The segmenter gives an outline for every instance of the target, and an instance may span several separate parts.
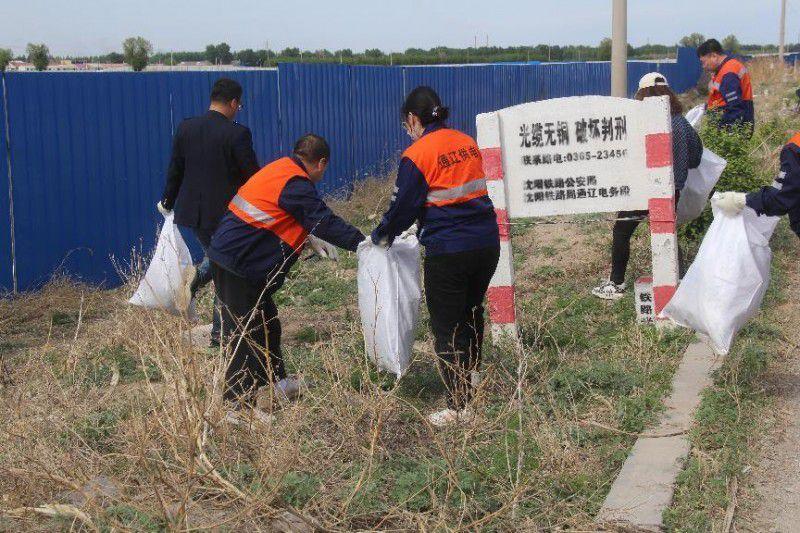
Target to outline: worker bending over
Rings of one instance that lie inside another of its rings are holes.
[[[401,109],[402,124],[414,143],[402,154],[395,189],[390,206],[370,238],[376,244],[391,245],[394,239],[418,220],[420,229],[420,241],[426,248],[424,263],[425,292],[440,370],[448,392],[447,409],[430,414],[429,421],[436,426],[469,420],[474,416],[468,405],[473,395],[472,372],[479,368],[484,333],[483,300],[499,258],[499,233],[494,208],[488,196],[481,154],[474,140],[467,135],[446,126],[448,111],[434,90],[428,87],[417,87],[407,97]]]
[[[260,386],[275,380],[278,395],[289,399],[299,394],[300,382],[297,377],[286,375],[281,349],[281,326],[272,296],[280,287],[307,240],[323,255],[335,256],[335,249],[329,243],[354,252],[365,237],[360,231],[334,214],[319,196],[315,186],[323,177],[330,158],[330,148],[324,138],[309,133],[296,142],[292,156],[279,159],[262,168],[239,189],[211,240],[208,255],[212,262],[215,287],[222,306],[222,337],[234,350],[226,375],[224,399],[230,402],[230,408],[225,420],[235,424],[241,417],[241,407],[249,407],[254,416],[266,420],[267,415],[255,408],[255,392]]]

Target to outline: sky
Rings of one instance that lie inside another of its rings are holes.
[[[140,35],[151,41],[156,51],[203,50],[208,43],[227,42],[234,49],[270,47],[276,51],[292,45],[307,50],[349,48],[356,51],[372,48],[398,52],[410,47],[429,48],[436,46],[465,47],[477,43],[501,46],[546,44],[596,44],[610,33],[612,0],[562,0],[558,1],[522,0],[410,0],[386,2],[378,0],[282,0],[278,1],[238,0],[0,0],[0,46],[21,54],[28,42],[46,42],[54,55],[87,55],[120,51],[123,38]],[[745,43],[777,43],[780,0],[628,0],[628,41],[635,46],[650,43],[674,44],[685,34],[696,32],[721,39],[732,32]],[[788,0],[787,23],[787,43],[800,41],[800,0]]]

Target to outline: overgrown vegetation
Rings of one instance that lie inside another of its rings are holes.
[[[704,118],[700,131],[704,146],[725,159],[727,165],[716,187],[715,191],[753,191],[764,185],[770,185],[778,173],[778,157],[780,149],[792,134],[800,129],[800,117],[796,111],[798,103],[794,86],[787,77],[790,70],[778,67],[776,62],[770,61],[751,62],[750,69],[755,79],[756,125],[753,131],[745,125],[719,129],[717,125],[719,116],[712,114]],[[699,218],[681,228],[681,234],[691,240],[700,241],[713,218],[709,205]]]
[[[487,351],[475,425],[434,432],[423,416],[444,403],[425,313],[419,325],[413,369],[400,381],[378,373],[365,359],[356,304],[354,256],[345,254],[339,264],[301,260],[279,295],[288,366],[315,382],[312,391],[295,404],[280,407],[266,389],[259,402],[278,417],[274,426],[233,429],[222,425],[219,393],[225,357],[186,337],[190,324],[158,313],[145,313],[124,303],[131,286],[108,292],[57,281],[40,293],[2,303],[4,336],[12,344],[3,350],[6,374],[0,418],[0,491],[3,495],[0,529],[50,530],[73,523],[86,529],[265,529],[286,521],[334,529],[454,529],[523,530],[588,527],[634,438],[630,436],[655,418],[688,335],[635,326],[631,296],[612,305],[589,296],[588,290],[606,268],[609,225],[598,222],[516,229],[522,342]],[[347,202],[336,202],[337,210],[366,229],[386,203],[392,185],[369,181]],[[648,249],[642,237],[633,270],[646,272]],[[208,314],[211,295],[205,293],[201,302]]]
[[[158,531],[163,529],[258,530],[274,529],[390,530],[591,530],[596,513],[638,432],[655,420],[690,334],[636,326],[631,294],[613,304],[593,298],[587,291],[606,274],[611,224],[595,217],[575,217],[550,225],[513,226],[521,341],[487,351],[473,424],[435,432],[423,416],[444,404],[424,308],[417,333],[412,370],[400,380],[376,372],[365,358],[356,303],[355,257],[345,253],[339,263],[301,260],[277,297],[283,324],[287,365],[313,381],[312,390],[296,403],[281,406],[266,388],[258,402],[277,416],[274,425],[233,428],[223,425],[220,391],[227,353],[210,351],[183,320],[127,306],[131,285],[105,292],[58,279],[38,293],[0,302],[0,384],[0,530],[47,531],[61,529]],[[700,523],[698,508],[715,520],[724,504],[717,489],[739,466],[750,433],[747,388],[766,357],[761,342],[773,333],[762,318],[751,326],[706,399],[694,437],[695,451],[670,520],[676,530]],[[391,183],[369,181],[360,186],[349,201],[334,202],[334,209],[366,230],[374,226],[391,193]],[[634,241],[630,278],[650,272],[648,236],[641,231]],[[208,322],[211,298],[207,291],[200,302]]]

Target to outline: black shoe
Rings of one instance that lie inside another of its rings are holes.
[[[191,298],[194,299],[196,295],[196,294],[201,287],[200,286],[200,281],[198,276],[195,276],[190,285],[190,290]]]

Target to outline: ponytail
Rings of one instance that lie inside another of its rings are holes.
[[[439,122],[445,122],[449,116],[449,108],[443,105],[438,95],[432,88],[425,86],[419,86],[409,93],[401,109],[401,117],[405,120],[408,114],[411,113],[419,118],[423,126]]]

